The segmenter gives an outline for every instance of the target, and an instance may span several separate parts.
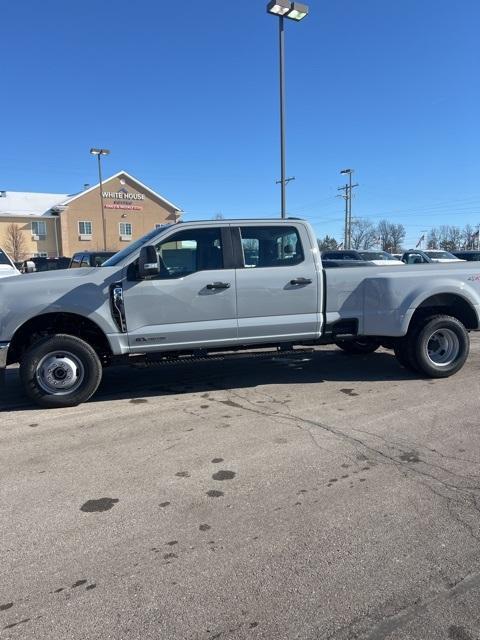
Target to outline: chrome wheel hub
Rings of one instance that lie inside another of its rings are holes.
[[[427,355],[431,362],[437,366],[446,366],[452,364],[458,356],[460,349],[460,343],[458,337],[455,332],[450,329],[439,329],[430,336],[427,343]]]
[[[63,395],[74,392],[81,384],[84,378],[85,373],[83,365],[79,358],[71,353],[67,352],[50,353],[43,357],[39,363],[36,370],[36,378],[39,385],[46,393],[56,395]]]

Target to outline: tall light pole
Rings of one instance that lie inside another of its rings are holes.
[[[98,162],[99,183],[100,187],[100,194],[101,214],[102,226],[103,230],[104,250],[107,251],[106,231],[106,227],[104,209],[103,191],[103,187],[101,165],[101,157],[110,154],[110,152],[108,149],[94,148],[90,148],[90,154],[96,156],[97,156]]]
[[[267,12],[279,18],[279,48],[280,92],[280,144],[281,166],[281,177],[280,181],[281,189],[281,218],[286,219],[286,186],[290,179],[286,178],[285,122],[285,40],[284,17],[288,18],[298,22],[307,16],[309,9],[307,5],[296,2],[290,2],[290,0],[271,0],[267,6]]]
[[[345,235],[346,249],[351,249],[351,242],[352,208],[352,189],[358,186],[358,183],[352,185],[352,175],[355,171],[351,169],[345,169],[340,171],[340,175],[349,175],[349,183],[345,186],[346,196],[346,214]]]

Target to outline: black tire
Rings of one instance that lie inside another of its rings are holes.
[[[401,365],[405,368],[409,370],[414,372],[418,372],[418,368],[415,362],[410,359],[409,354],[407,348],[406,339],[400,339],[395,343],[394,348],[394,353],[396,358]]]
[[[353,355],[368,354],[372,353],[378,349],[380,345],[380,343],[376,341],[367,339],[362,340],[335,340],[335,344],[341,349],[347,353]]]
[[[415,325],[406,337],[406,351],[408,359],[413,362],[420,373],[432,378],[445,378],[455,374],[462,368],[468,356],[470,344],[468,333],[464,326],[457,318],[446,315],[439,315],[427,318]]]
[[[33,344],[24,354],[20,363],[20,378],[27,396],[38,405],[49,408],[73,407],[86,401],[96,392],[102,377],[102,366],[98,356],[92,347],[80,338],[64,334],[59,334],[44,338]],[[58,389],[53,385],[59,385]]]

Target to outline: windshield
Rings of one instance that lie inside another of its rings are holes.
[[[371,251],[372,252],[369,251],[365,252],[360,252],[360,254],[364,259],[369,260],[395,260],[395,258],[390,254],[386,252],[381,251],[377,252]]]
[[[425,252],[428,256],[434,259],[455,259],[453,260],[459,259],[451,253],[447,251],[428,251],[426,252]]]
[[[7,255],[1,250],[0,251],[0,265],[5,265],[12,266],[11,262]]]
[[[109,267],[117,265],[143,245],[153,238],[157,236],[160,232],[173,225],[169,224],[166,224],[152,230],[131,244],[130,244],[124,249],[120,251],[104,262],[100,267]]]

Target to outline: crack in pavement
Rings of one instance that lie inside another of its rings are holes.
[[[296,427],[301,429],[307,433],[311,439],[315,439],[311,429],[315,428],[331,434],[348,443],[365,449],[376,458],[378,463],[389,464],[418,476],[423,477],[438,483],[446,488],[463,494],[469,496],[474,495],[472,491],[480,491],[480,486],[460,487],[447,480],[440,478],[433,474],[419,468],[419,463],[415,463],[415,466],[406,463],[366,442],[360,438],[324,423],[296,415],[292,412],[284,413],[278,411],[272,412],[264,411],[260,409],[250,400],[238,394],[232,393],[234,397],[254,406],[253,407],[243,406],[237,403],[239,408],[255,413],[264,417],[271,417],[278,421],[280,419],[290,423],[294,421]],[[422,461],[422,465],[428,468],[433,466],[426,461]],[[437,465],[436,466],[447,473],[452,473]],[[405,452],[401,448],[395,447],[400,453]],[[316,447],[322,448],[317,442]]]
[[[449,600],[459,595],[462,595],[473,589],[480,587],[480,573],[467,576],[460,580],[452,587],[444,592],[425,601],[420,604],[415,604],[398,612],[380,623],[366,634],[363,636],[364,640],[384,640],[389,634],[410,622],[424,613],[430,605]]]

